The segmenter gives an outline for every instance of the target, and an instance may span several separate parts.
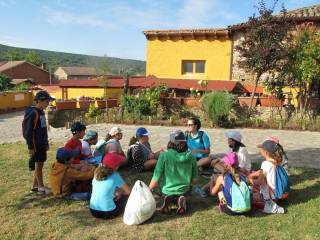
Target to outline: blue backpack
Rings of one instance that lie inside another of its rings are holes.
[[[284,167],[274,162],[275,176],[275,188],[274,192],[270,187],[270,191],[273,192],[274,198],[275,199],[284,199],[288,198],[290,188],[289,179],[286,171]]]
[[[224,179],[224,183],[223,192],[228,206],[233,212],[238,213],[242,213],[247,212],[251,210],[251,195],[250,190],[246,181],[244,177],[240,175],[240,183],[239,185],[235,182],[230,174],[225,174]]]

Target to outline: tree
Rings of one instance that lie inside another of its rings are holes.
[[[305,118],[306,112],[309,112],[310,103],[311,102],[307,100],[315,93],[319,96],[320,74],[320,34],[315,27],[309,26],[303,26],[298,28],[296,36],[290,44],[288,50],[289,54],[285,65],[282,73],[279,78],[283,81],[284,80],[285,84],[297,90],[297,97],[299,113],[301,118]],[[318,89],[313,89],[315,85]]]
[[[264,80],[267,84],[270,77],[275,76],[281,68],[282,70],[283,60],[287,54],[287,48],[286,43],[290,41],[290,36],[289,31],[292,23],[286,18],[286,9],[282,6],[281,14],[276,16],[272,15],[279,0],[274,0],[273,6],[271,8],[267,8],[264,0],[260,0],[258,8],[259,12],[258,18],[254,15],[248,19],[244,33],[244,39],[236,49],[240,55],[239,66],[247,71],[252,73],[255,75],[254,84],[254,88],[251,96],[250,109],[252,108],[253,99],[256,91],[256,89],[263,76],[267,76]]]
[[[41,65],[42,67],[43,62],[41,58],[39,56],[35,51],[29,51],[25,54],[24,59],[25,60],[28,62],[40,67]]]
[[[8,90],[11,86],[11,79],[5,75],[1,74],[0,75],[0,92],[2,92]]]
[[[99,62],[97,67],[96,68],[96,72],[98,76],[98,80],[99,80],[104,89],[104,98],[107,99],[107,95],[108,81],[108,75],[110,70],[110,66],[109,61],[107,55],[104,55],[102,59]]]
[[[4,53],[4,58],[8,60],[9,61],[16,61],[23,60],[24,58],[23,54],[22,54],[19,52],[15,50],[8,50],[8,51]]]

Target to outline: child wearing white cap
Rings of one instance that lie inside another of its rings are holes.
[[[125,156],[121,146],[120,141],[121,140],[123,136],[123,132],[121,128],[119,127],[115,127],[111,128],[105,139],[106,143],[105,149],[105,153],[110,153],[115,152]]]
[[[239,163],[239,167],[242,173],[245,173],[243,174],[248,175],[250,173],[251,169],[251,161],[247,150],[245,145],[242,142],[242,137],[239,131],[230,131],[225,134],[225,135],[228,139],[228,144],[232,152],[236,153],[238,158]]]

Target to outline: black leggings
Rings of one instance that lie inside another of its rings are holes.
[[[116,207],[114,210],[110,211],[103,211],[95,210],[90,208],[90,211],[93,216],[97,218],[106,219],[110,219],[116,217],[121,214],[124,210],[129,196],[123,195],[120,199],[115,201]]]

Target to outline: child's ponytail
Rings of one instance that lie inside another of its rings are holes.
[[[234,182],[238,185],[240,185],[240,176],[237,171],[235,167],[231,167],[229,172],[231,175]]]
[[[130,140],[129,142],[129,146],[130,146],[136,143],[138,140],[134,135]]]
[[[100,164],[96,169],[94,173],[94,176],[96,180],[101,181],[102,181],[108,178],[114,171],[111,169],[107,167],[103,164]]]
[[[105,138],[106,143],[107,142],[111,139],[114,138],[108,133]]]

